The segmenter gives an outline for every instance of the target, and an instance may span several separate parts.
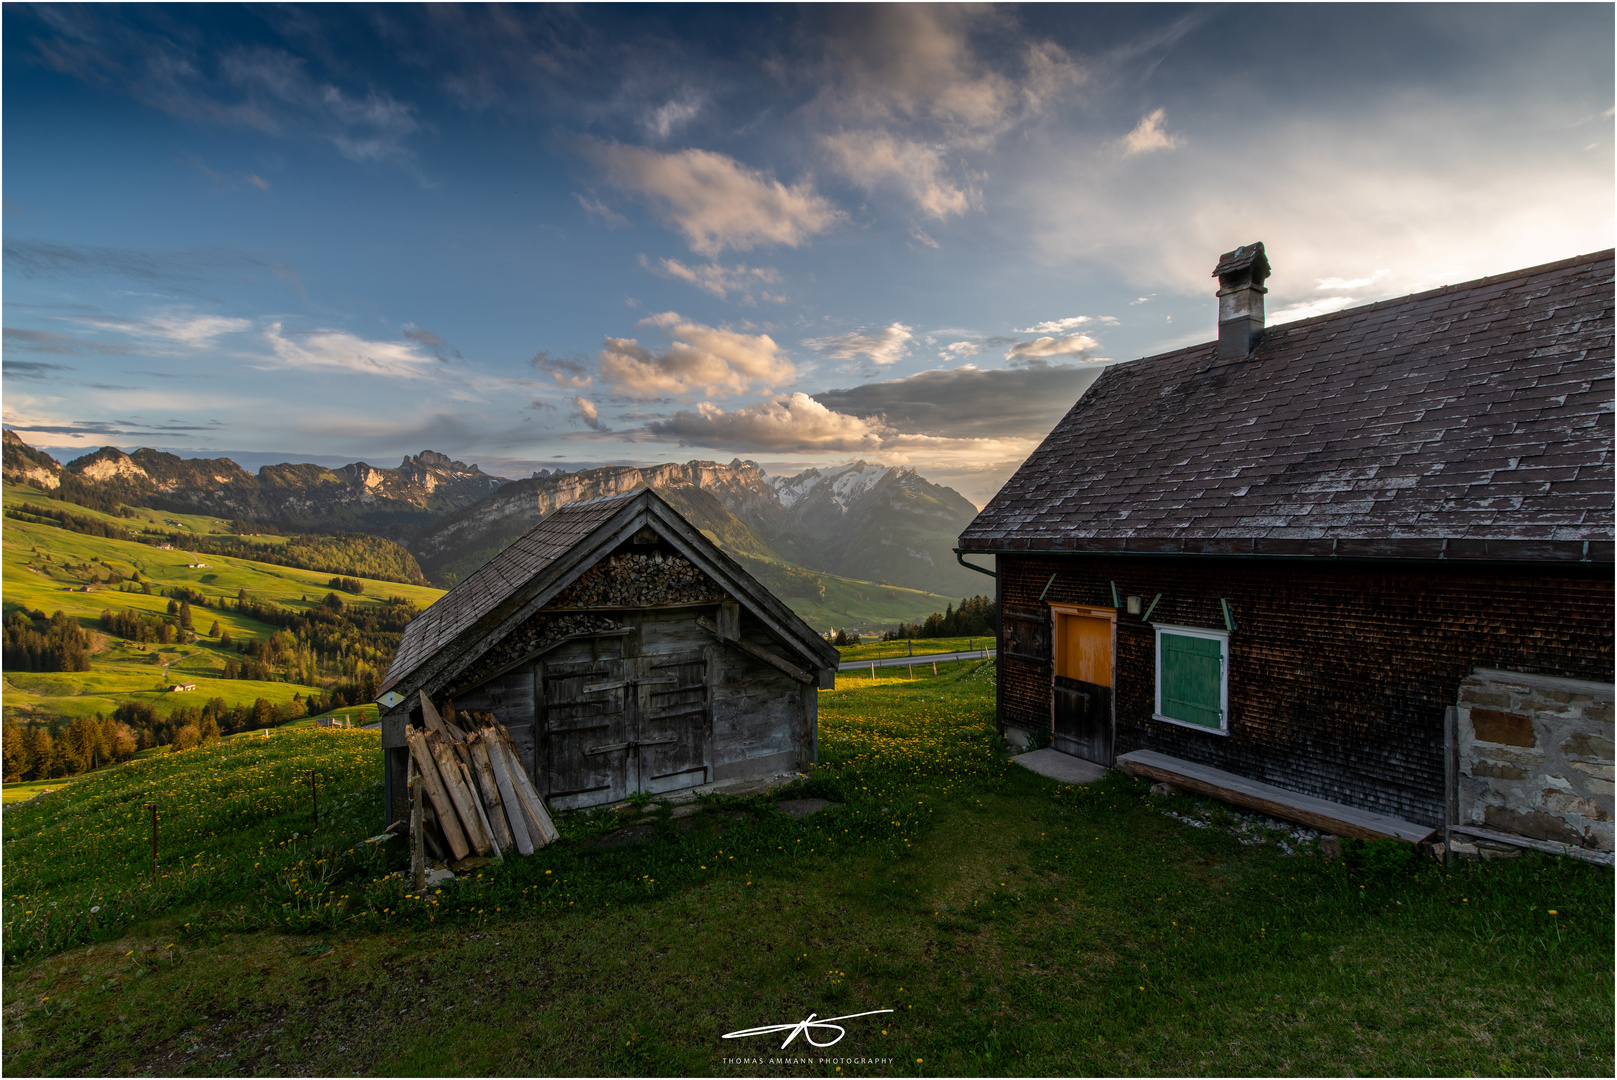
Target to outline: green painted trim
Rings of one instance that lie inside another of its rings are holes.
[[[1230,608],[1227,599],[1221,597],[1220,602],[1226,630],[1232,633],[1236,631],[1237,627]]]
[[[1049,590],[1053,585],[1057,576],[1057,572],[1053,572],[1045,587],[1041,592],[1038,598],[1038,602],[1043,602]]]
[[[1160,600],[1163,594],[1159,593],[1155,596],[1142,617],[1142,622],[1148,622],[1152,613]]]
[[[1119,593],[1115,581],[1109,581],[1113,607],[1121,609],[1121,605],[1119,598]]]

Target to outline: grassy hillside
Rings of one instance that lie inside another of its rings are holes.
[[[181,586],[215,601],[235,601],[240,594],[294,611],[311,609],[328,595],[331,574],[161,548],[150,545],[68,532],[53,526],[7,519],[0,535],[0,566],[3,570],[5,614],[23,608],[51,613],[60,610],[91,632],[94,641],[91,672],[6,672],[3,707],[7,718],[43,718],[109,714],[118,703],[143,700],[163,711],[221,696],[231,706],[263,699],[283,705],[311,688],[299,683],[224,678],[225,665],[242,657],[209,632],[215,622],[235,640],[270,637],[277,628],[221,606],[194,607],[193,618],[199,639],[189,644],[138,644],[100,631],[100,616],[106,610],[165,617],[169,600],[157,592]],[[391,595],[425,607],[442,593],[438,589],[367,580],[363,596],[344,595],[344,603],[355,608],[383,605]],[[175,521],[196,532],[220,535],[227,524],[214,519],[136,510],[173,529]],[[37,492],[6,488],[6,505],[39,499]],[[130,590],[135,574],[154,589],[152,595]],[[194,682],[195,692],[169,693],[167,685]],[[113,574],[126,580],[120,587],[104,584]],[[128,520],[99,514],[110,523]],[[95,514],[73,506],[74,513]]]
[[[16,1075],[1247,1075],[1612,1075],[1612,872],[1547,855],[1443,868],[1397,848],[1345,845],[1341,860],[1238,833],[1229,812],[1188,795],[1151,796],[1148,784],[1115,775],[1085,788],[1056,783],[1008,761],[994,736],[991,664],[950,665],[939,679],[848,681],[820,695],[822,768],[782,793],[700,803],[679,819],[664,805],[561,816],[562,841],[534,855],[471,869],[421,899],[406,899],[393,871],[405,854],[358,843],[380,823],[374,733],[280,733],[112,769],[4,812],[4,1072]],[[835,1049],[719,1037],[739,1028],[891,1009],[851,1020]],[[151,880],[145,802],[161,803],[159,876]],[[775,797],[819,796],[831,804],[809,818],[781,813]],[[312,769],[322,781],[318,832],[306,780]],[[641,839],[602,845],[602,834],[630,824]]]

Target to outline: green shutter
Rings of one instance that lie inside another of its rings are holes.
[[[1162,715],[1184,722],[1217,729],[1221,724],[1222,641],[1171,633],[1163,630],[1160,635],[1161,661],[1160,701]]]

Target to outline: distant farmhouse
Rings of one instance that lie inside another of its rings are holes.
[[[839,653],[651,490],[564,505],[427,609],[407,627],[380,694],[390,821],[405,817],[406,724],[421,725],[420,691],[440,708],[489,712],[508,729],[537,788],[553,810],[609,804],[639,793],[662,794],[701,786],[772,778],[810,768],[817,755],[817,690],[833,686]]]
[[[1260,243],[1227,254],[1218,262],[1219,341],[1115,366],[1104,373],[960,537],[960,554],[994,554],[1000,607],[999,726],[1012,740],[1049,739],[1057,750],[1352,835],[1422,838],[1441,827],[1526,846],[1612,851],[1613,514],[1613,252],[1607,251],[1266,329],[1263,317],[1267,254]]]

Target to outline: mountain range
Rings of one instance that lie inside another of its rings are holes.
[[[560,505],[650,486],[783,597],[824,597],[823,575],[895,585],[959,598],[984,591],[984,579],[958,566],[952,553],[958,535],[976,513],[976,507],[953,489],[932,484],[911,469],[859,462],[774,478],[752,461],[695,461],[646,467],[611,466],[510,481],[430,450],[405,457],[398,468],[379,468],[360,461],[337,469],[311,464],[268,465],[251,474],[228,459],[187,459],[145,448],[130,454],[109,446],[63,464],[4,431],[5,480],[38,487],[90,505],[119,503],[268,524],[289,531],[361,532],[396,541],[409,549],[430,581],[445,587],[459,581]]]

